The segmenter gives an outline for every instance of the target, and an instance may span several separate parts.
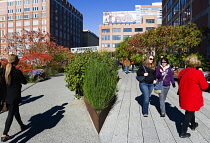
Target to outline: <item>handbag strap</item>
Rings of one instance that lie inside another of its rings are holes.
[[[193,68],[188,68],[190,69],[185,70],[185,72],[183,72],[179,80],[180,81],[184,74],[191,69]]]
[[[145,71],[146,74],[147,72],[145,68],[144,65],[142,65]]]

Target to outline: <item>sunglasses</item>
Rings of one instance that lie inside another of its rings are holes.
[[[149,60],[155,60],[153,58],[149,58]]]
[[[166,62],[161,62],[164,63],[168,63]]]

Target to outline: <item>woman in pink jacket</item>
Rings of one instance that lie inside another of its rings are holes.
[[[204,102],[202,94],[202,91],[205,90],[209,89],[209,85],[205,78],[203,73],[195,68],[199,66],[200,66],[201,62],[198,60],[196,56],[188,56],[185,61],[185,63],[187,67],[181,71],[180,72],[178,76],[179,88],[178,90],[180,107],[185,110],[185,114],[182,126],[182,128],[180,136],[182,138],[190,137],[191,136],[190,133],[187,133],[187,129],[189,125],[190,122],[191,124],[190,126],[192,130],[194,130],[198,127],[198,123],[195,122],[195,111],[201,110],[200,109],[203,105],[204,107]]]

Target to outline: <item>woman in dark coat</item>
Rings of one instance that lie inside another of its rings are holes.
[[[144,63],[139,68],[137,72],[137,76],[143,76],[146,78],[143,81],[139,82],[140,91],[142,92],[143,99],[142,112],[144,117],[148,117],[149,100],[150,96],[156,82],[156,74],[155,69],[156,63],[154,59],[154,56],[150,55],[148,55]]]
[[[19,63],[19,61],[18,56],[12,54],[8,56],[8,63],[6,67],[5,76],[5,78],[7,86],[7,95],[6,100],[8,107],[8,115],[5,124],[5,126],[2,137],[1,136],[1,141],[4,142],[12,138],[8,134],[9,130],[11,126],[13,119],[14,115],[21,128],[21,130],[24,130],[26,127],[23,123],[20,116],[19,109],[19,104],[21,101],[21,91],[22,85],[20,84],[26,84],[27,82],[22,72],[14,67]]]

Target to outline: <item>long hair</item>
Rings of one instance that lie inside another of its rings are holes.
[[[17,65],[19,61],[18,56],[17,56],[13,54],[12,54],[8,56],[8,64],[6,66],[5,76],[5,80],[7,85],[10,85],[11,81],[11,73],[12,67]]]
[[[143,64],[145,66],[154,70],[155,70],[156,66],[156,62],[153,55],[147,55],[145,60]],[[152,56],[153,58],[153,62],[151,63],[149,63],[149,57]]]

